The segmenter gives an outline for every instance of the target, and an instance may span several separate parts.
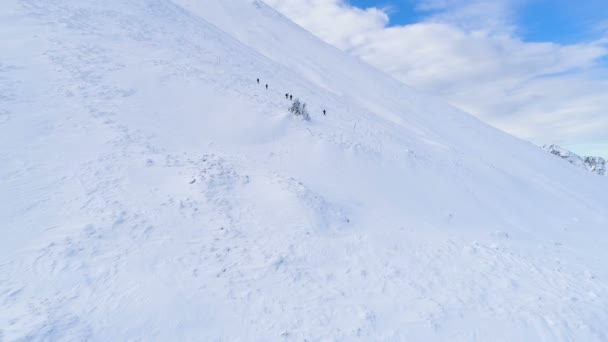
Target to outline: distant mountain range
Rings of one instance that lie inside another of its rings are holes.
[[[588,170],[594,173],[604,176],[608,176],[608,169],[606,160],[600,157],[592,156],[580,156],[575,153],[568,150],[557,145],[552,144],[543,146],[543,149],[577,166]]]

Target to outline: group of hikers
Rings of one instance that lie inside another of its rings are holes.
[[[285,98],[290,100],[293,101],[293,94],[286,93],[285,96]],[[326,115],[326,111],[324,108],[323,111],[322,110],[324,116]],[[260,84],[260,80],[261,79],[257,78],[257,83]],[[265,88],[267,89],[269,88],[268,84],[265,84]]]

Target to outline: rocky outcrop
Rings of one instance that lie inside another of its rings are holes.
[[[582,157],[572,152],[557,145],[543,145],[543,149],[561,158],[566,160],[572,164],[588,170],[599,175],[608,176],[608,168],[606,160],[600,157],[588,156],[590,157]]]

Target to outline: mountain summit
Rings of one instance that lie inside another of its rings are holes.
[[[532,145],[497,130],[431,96],[424,95],[328,45],[257,0],[5,0],[0,9],[0,219],[0,340],[96,340],[225,341],[416,340],[485,341],[559,340],[602,341],[608,336],[608,268],[607,264],[608,182],[602,177],[592,177]],[[297,98],[300,111],[291,110]]]

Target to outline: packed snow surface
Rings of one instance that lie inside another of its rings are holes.
[[[258,0],[2,0],[0,18],[0,340],[188,341],[361,340],[394,341],[599,341],[608,339],[608,180],[604,177],[593,177],[534,146],[496,130],[434,98],[419,93],[367,65],[323,43]],[[311,121],[291,115],[286,92],[306,103]]]

